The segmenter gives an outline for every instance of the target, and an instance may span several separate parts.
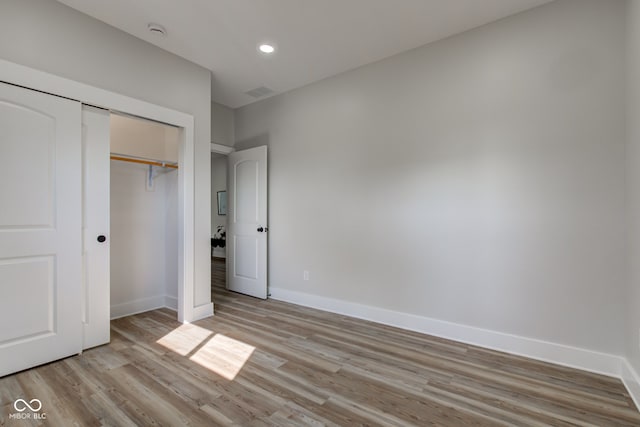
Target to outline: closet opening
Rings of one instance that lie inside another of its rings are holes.
[[[111,112],[110,119],[110,294],[112,319],[164,307],[178,311],[179,260],[180,235],[179,230],[179,195],[180,151],[182,135],[181,128],[137,117]]]

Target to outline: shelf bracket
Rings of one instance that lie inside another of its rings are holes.
[[[148,168],[147,178],[146,183],[146,191],[151,192],[155,191],[154,180],[154,179],[156,175],[156,170],[155,170],[153,165],[149,165]]]

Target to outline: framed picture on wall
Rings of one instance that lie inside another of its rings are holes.
[[[226,191],[218,191],[217,194],[217,203],[218,215],[226,215],[227,211],[227,202]]]

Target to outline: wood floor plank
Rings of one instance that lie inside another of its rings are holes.
[[[224,262],[216,259],[212,264],[212,292],[216,316],[186,326],[179,323],[173,310],[161,309],[112,321],[112,343],[72,357],[0,379],[0,426],[58,425],[67,426],[162,426],[348,426],[355,425],[408,426],[640,426],[640,416],[622,382],[617,379],[516,356],[435,337],[272,300],[259,300],[224,290]],[[48,420],[15,420],[7,417],[14,412],[13,403],[17,399],[41,399]]]

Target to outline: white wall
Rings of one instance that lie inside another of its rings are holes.
[[[210,175],[210,96],[211,74],[207,70],[54,1],[46,0],[3,0],[0,4],[0,58],[180,111],[195,116],[195,261],[195,306],[205,305],[210,302]]]
[[[234,142],[234,111],[230,108],[218,103],[212,102],[211,107],[211,142],[222,145],[233,146]]]
[[[560,0],[483,27],[236,110],[236,149],[265,144],[269,145],[269,283],[272,290],[293,291],[412,314],[555,343],[619,355],[624,353],[624,93],[624,3],[594,0]],[[310,281],[303,281],[303,270],[310,270]]]
[[[629,248],[628,265],[628,273],[629,285],[627,298],[628,310],[626,337],[626,352],[628,360],[637,373],[640,373],[640,343],[639,339],[640,331],[640,82],[638,78],[640,74],[640,0],[630,0],[627,5],[627,33],[628,63],[627,86],[627,170],[628,220],[629,224],[628,239]],[[635,378],[638,395],[640,398],[640,385]]]

